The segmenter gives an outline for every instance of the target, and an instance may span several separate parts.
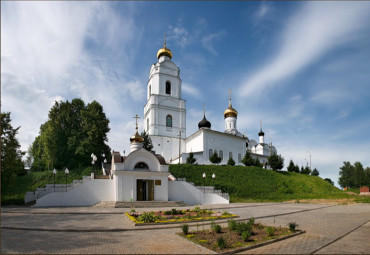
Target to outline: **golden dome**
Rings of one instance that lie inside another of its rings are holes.
[[[164,46],[164,47],[158,50],[157,55],[158,60],[162,55],[167,56],[171,58],[173,57],[171,56],[173,56],[171,51],[169,50],[171,49],[169,49]]]
[[[237,110],[232,107],[231,100],[231,90],[229,90],[229,95],[230,93],[229,100],[229,104],[228,108],[224,111],[224,118],[231,117],[235,117],[236,119],[238,114]]]
[[[132,143],[136,142],[138,143],[142,143],[144,141],[142,137],[137,133],[139,132],[137,132],[131,137],[130,138],[130,142]]]

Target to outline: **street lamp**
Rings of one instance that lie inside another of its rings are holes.
[[[206,174],[204,172],[202,176],[204,181],[203,184],[204,182],[204,194],[205,192],[205,182]]]
[[[92,162],[91,160],[92,165],[92,169],[94,172],[94,165],[97,160],[97,158],[95,154],[93,153],[91,154]]]
[[[214,189],[213,190],[214,192],[215,186],[214,184],[216,175],[213,173],[212,175],[213,185]]]
[[[69,172],[68,168],[65,169],[66,183],[66,193],[67,191],[67,177],[69,173]]]
[[[305,151],[309,153],[310,159],[310,171],[311,169],[311,153],[309,151]]]
[[[56,174],[57,172],[55,168],[54,168],[53,172],[52,170],[54,177],[54,193],[55,191],[55,180]]]

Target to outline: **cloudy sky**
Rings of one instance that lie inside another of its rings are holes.
[[[2,111],[11,111],[14,127],[21,126],[18,138],[25,151],[38,134],[40,125],[46,121],[48,113],[55,101],[82,98],[86,103],[96,100],[102,104],[110,122],[109,144],[113,150],[129,151],[129,137],[134,131],[134,114],[143,115],[143,107],[146,102],[146,85],[151,64],[157,61],[155,52],[163,46],[163,33],[167,34],[167,45],[173,53],[173,61],[180,67],[183,84],[183,96],[187,103],[187,137],[196,131],[198,122],[202,119],[203,102],[205,103],[207,118],[211,121],[213,129],[222,131],[224,127],[223,113],[228,103],[228,90],[232,89],[233,105],[238,111],[238,130],[256,141],[261,119],[267,142],[272,142],[285,159],[286,167],[291,159],[300,165],[307,165],[311,153],[312,165],[320,171],[320,176],[337,182],[339,169],[343,161],[359,161],[370,167],[370,2],[143,2],[52,2],[1,1],[1,95]]]

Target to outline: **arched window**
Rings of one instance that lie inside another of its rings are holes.
[[[210,158],[213,154],[213,150],[211,149],[209,149],[209,156]]]
[[[166,127],[172,127],[172,116],[171,115],[167,115],[166,120]]]
[[[146,163],[142,162],[138,162],[135,166],[134,169],[149,169],[148,165]]]
[[[241,162],[241,154],[239,152],[238,157],[238,162]]]
[[[149,117],[147,120],[147,132],[149,132]]]
[[[221,149],[219,152],[219,157],[221,158],[221,162],[223,159],[223,151]]]
[[[171,95],[171,84],[168,80],[166,83],[166,89],[165,93],[169,95]]]
[[[233,158],[232,157],[232,152],[229,152],[229,159]]]

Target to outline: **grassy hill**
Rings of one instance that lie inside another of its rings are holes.
[[[212,186],[213,182],[211,177],[214,172],[216,176],[215,181],[215,189],[219,189],[230,194],[231,202],[256,201],[280,201],[304,199],[343,198],[351,197],[349,195],[325,181],[320,177],[310,176],[302,174],[287,172],[267,170],[255,167],[235,166],[193,165],[181,165],[180,171],[178,165],[170,165],[170,172],[176,177],[185,177],[188,181],[193,182],[197,185],[203,185],[202,173],[206,173],[206,185]]]

